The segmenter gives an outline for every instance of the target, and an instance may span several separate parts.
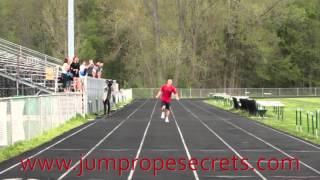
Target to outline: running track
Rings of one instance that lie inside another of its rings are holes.
[[[320,179],[320,146],[314,145],[272,129],[261,124],[236,115],[210,106],[199,100],[182,100],[172,102],[173,116],[168,124],[164,123],[160,118],[160,102],[155,100],[135,100],[133,103],[113,114],[112,118],[101,118],[83,125],[57,138],[52,141],[22,155],[11,159],[0,164],[0,179],[29,179],[116,179],[195,179]],[[21,170],[20,159],[31,158],[58,158],[73,159],[72,166],[76,167],[79,163],[80,153],[85,159],[102,158],[106,157],[113,158],[161,158],[165,159],[170,157],[177,158],[182,157],[189,158],[193,157],[200,159],[206,157],[248,157],[248,164],[255,168],[255,164],[259,157],[282,159],[288,157],[297,157],[300,161],[300,171],[264,171],[253,169],[246,171],[224,171],[218,170],[214,172],[197,170],[175,171],[159,171],[155,178],[152,171],[148,172],[138,169],[123,172],[121,177],[117,175],[118,171],[111,171],[107,173],[103,171],[86,172],[80,177],[75,176],[79,171],[42,171],[38,169],[26,172]]]

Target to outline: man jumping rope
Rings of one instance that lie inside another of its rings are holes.
[[[168,79],[166,84],[161,87],[156,97],[157,98],[159,98],[161,94],[161,109],[162,113],[161,115],[161,119],[165,119],[165,122],[168,123],[169,123],[170,108],[171,96],[173,92],[176,96],[176,99],[179,100],[179,97],[176,89],[172,84],[172,79]]]

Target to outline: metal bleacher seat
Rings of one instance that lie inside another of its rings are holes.
[[[0,80],[0,89],[6,89],[10,88],[14,89],[17,81],[20,87],[27,87],[35,89],[39,92],[48,93],[52,93],[58,91],[58,77],[60,76],[61,68],[62,61],[58,59],[24,47],[5,40],[0,38],[0,76],[2,80]],[[11,93],[7,93],[0,92],[0,96],[10,96]],[[2,79],[6,79],[10,81],[10,87],[8,87],[8,82]],[[48,71],[53,72],[48,79]]]

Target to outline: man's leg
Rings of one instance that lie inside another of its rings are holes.
[[[164,119],[165,117],[166,110],[166,106],[164,102],[162,102],[161,105],[161,111],[162,111],[161,115],[161,119]]]
[[[169,123],[170,107],[170,104],[168,103],[166,103],[166,109],[165,107],[166,111],[166,115],[165,122],[168,123]]]
[[[110,107],[111,109],[110,104],[110,100],[107,100],[108,110],[108,116],[110,113]]]
[[[106,115],[106,101],[103,101],[104,109],[104,115]]]

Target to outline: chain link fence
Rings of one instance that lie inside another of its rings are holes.
[[[320,87],[313,87],[311,88],[227,88],[205,89],[182,88],[178,88],[178,92],[181,98],[207,98],[214,94],[219,93],[224,93],[233,96],[247,96],[255,98],[279,97],[305,97],[320,96]],[[133,98],[138,99],[150,98],[154,98],[159,90],[159,88],[135,88],[132,90],[133,94]]]

